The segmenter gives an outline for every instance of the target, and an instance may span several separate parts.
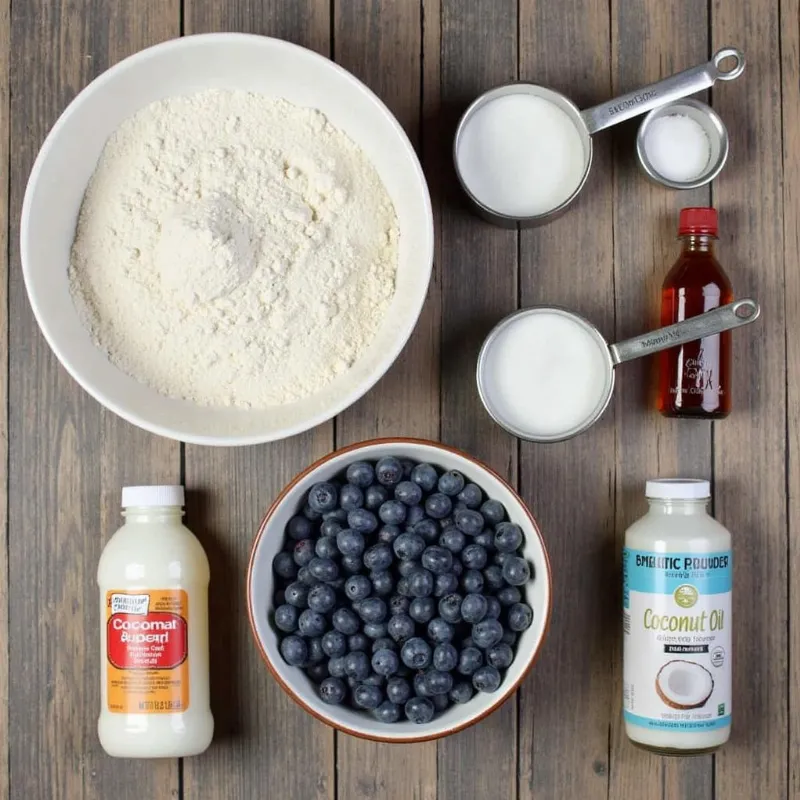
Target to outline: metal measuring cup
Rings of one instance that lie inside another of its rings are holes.
[[[601,417],[610,403],[615,383],[615,366],[625,362],[752,323],[760,316],[760,306],[754,299],[741,299],[670,326],[664,327],[615,344],[609,344],[597,327],[579,314],[557,306],[536,306],[514,312],[499,322],[484,341],[479,355],[477,367],[477,388],[484,406],[494,421],[510,433],[524,440],[543,443],[563,441],[583,433]],[[491,392],[486,377],[488,360],[492,344],[501,332],[523,316],[542,313],[563,315],[587,332],[596,342],[605,357],[605,385],[599,401],[592,413],[576,426],[553,435],[535,435],[516,426],[503,418],[491,401]]]
[[[542,224],[563,213],[578,195],[588,176],[592,160],[592,134],[661,106],[711,87],[717,80],[730,81],[741,75],[745,66],[744,53],[733,47],[725,47],[716,52],[710,61],[582,111],[565,95],[540,85],[519,82],[503,85],[480,95],[466,110],[459,121],[454,139],[453,154],[456,172],[461,185],[478,214],[488,221],[503,227],[529,227]],[[552,103],[568,115],[580,137],[583,147],[583,175],[572,194],[558,206],[542,213],[530,216],[515,216],[502,213],[488,206],[471,191],[464,178],[459,159],[459,143],[467,126],[477,111],[493,100],[512,94],[525,94],[541,98]],[[720,63],[729,58],[735,60],[730,69],[723,70]]]

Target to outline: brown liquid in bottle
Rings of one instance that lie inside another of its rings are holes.
[[[658,408],[664,416],[685,418],[718,419],[728,416],[731,406],[731,334],[727,331],[659,353],[659,377]],[[714,243],[717,231],[717,213],[712,208],[691,208],[681,210],[679,233],[683,246],[681,255],[666,277],[662,290],[661,324],[670,325],[732,302],[733,294],[730,282],[714,254]]]

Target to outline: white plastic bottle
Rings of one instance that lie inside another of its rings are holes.
[[[100,595],[102,691],[98,730],[101,745],[109,755],[120,757],[179,757],[199,754],[209,746],[214,731],[209,699],[208,560],[200,543],[182,523],[184,495],[183,486],[137,486],[122,489],[125,523],[106,544],[97,569]]]
[[[646,491],[650,512],[627,529],[623,559],[624,684],[623,711],[627,735],[634,744],[665,755],[687,755],[711,752],[729,740],[731,720],[731,624],[732,555],[730,533],[706,512],[711,493],[708,481],[676,479],[647,481]]]

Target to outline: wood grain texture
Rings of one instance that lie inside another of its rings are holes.
[[[441,441],[461,448],[489,464],[515,485],[517,478],[517,442],[492,422],[480,403],[474,379],[477,356],[483,338],[498,320],[516,308],[518,287],[517,232],[493,227],[481,221],[467,209],[452,169],[448,169],[442,183],[443,204],[441,231],[442,334],[441,371],[442,416]],[[517,0],[497,0],[493,2],[442,0],[441,51],[441,129],[451,141],[459,115],[477,95],[491,87],[517,78]],[[439,742],[438,795],[443,800],[467,800],[471,798],[514,798],[517,794],[517,701],[515,696],[480,724]]]
[[[215,717],[215,738],[209,751],[201,758],[184,761],[184,798],[243,800],[268,792],[270,796],[314,800],[327,800],[335,795],[334,733],[298,708],[269,675],[254,645],[247,620],[245,593],[245,574],[252,540],[262,515],[281,488],[301,470],[333,447],[331,422],[308,433],[278,443],[247,448],[217,449],[192,446],[185,447],[185,481],[189,494],[189,524],[202,541],[211,562],[210,598],[212,710]],[[328,0],[223,3],[212,0],[184,0],[184,28],[186,34],[225,30],[277,36],[329,55],[330,23]]]
[[[788,735],[788,612],[786,441],[785,279],[783,262],[784,226],[782,217],[783,175],[781,116],[781,89],[778,5],[767,0],[748,3],[713,3],[711,25],[714,48],[733,42],[747,55],[748,67],[742,79],[713,90],[714,105],[732,132],[731,154],[728,165],[714,186],[714,200],[723,215],[719,247],[739,296],[756,296],[762,305],[762,319],[734,339],[734,414],[714,430],[714,455],[716,476],[715,513],[734,535],[734,642],[734,688],[733,731],[731,742],[716,757],[716,791],[718,797],[759,798],[786,796],[788,785],[787,743]],[[797,272],[797,263],[786,264],[788,270]]]
[[[91,79],[124,55],[179,33],[178,0],[147,0],[136,5],[96,2],[33,2],[13,5],[11,63],[11,146],[15,156],[11,166],[11,250],[14,267],[10,277],[10,461],[14,466],[9,479],[10,605],[10,672],[15,675],[10,698],[10,797],[105,798],[166,797],[178,790],[178,761],[168,760],[154,764],[110,759],[101,751],[96,733],[100,679],[98,599],[95,577],[100,550],[110,533],[119,526],[119,492],[123,482],[175,481],[179,476],[179,446],[149,436],[106,413],[64,373],[36,330],[18,268],[18,218],[25,185],[35,154],[50,126],[69,101]]]
[[[609,697],[612,691],[611,653],[619,617],[616,591],[608,591],[609,575],[614,575],[614,494],[615,460],[614,410],[584,436],[559,445],[520,444],[520,490],[540,524],[548,547],[554,579],[553,620],[541,658],[520,693],[520,798],[606,798],[608,790]],[[612,139],[602,135],[595,137],[592,172],[585,189],[568,214],[546,226],[521,232],[520,294],[522,307],[540,303],[556,303],[579,311],[611,336],[614,330]],[[582,108],[611,97],[610,19],[607,0],[577,0],[556,4],[540,0],[523,0],[520,6],[520,77],[564,92]],[[553,37],[555,29],[563,29],[563,36]]]
[[[614,189],[614,235],[616,338],[632,336],[658,324],[661,283],[679,254],[676,232],[680,207],[709,204],[708,189],[677,192],[649,184],[637,169],[634,144],[638,120],[611,131],[615,144]],[[615,402],[616,428],[617,566],[626,528],[646,511],[643,482],[650,476],[712,477],[710,423],[661,419],[655,410],[651,390],[655,364],[653,359],[625,364],[618,370]],[[708,59],[708,23],[706,5],[689,0],[667,3],[612,1],[612,34],[613,94],[619,94],[702,62]],[[694,759],[663,759],[634,748],[627,740],[621,718],[622,665],[620,636],[616,638],[612,710],[610,797],[709,799],[712,795],[712,757]],[[619,609],[619,567],[613,571],[615,600]]]

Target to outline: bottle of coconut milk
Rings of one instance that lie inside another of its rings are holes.
[[[627,735],[632,742],[646,749],[665,755],[690,755],[711,752],[729,740],[731,720],[731,606],[732,562],[730,533],[707,513],[711,489],[708,481],[675,479],[647,481],[646,491],[650,511],[627,530],[623,558],[623,594],[624,666],[623,711]]]

